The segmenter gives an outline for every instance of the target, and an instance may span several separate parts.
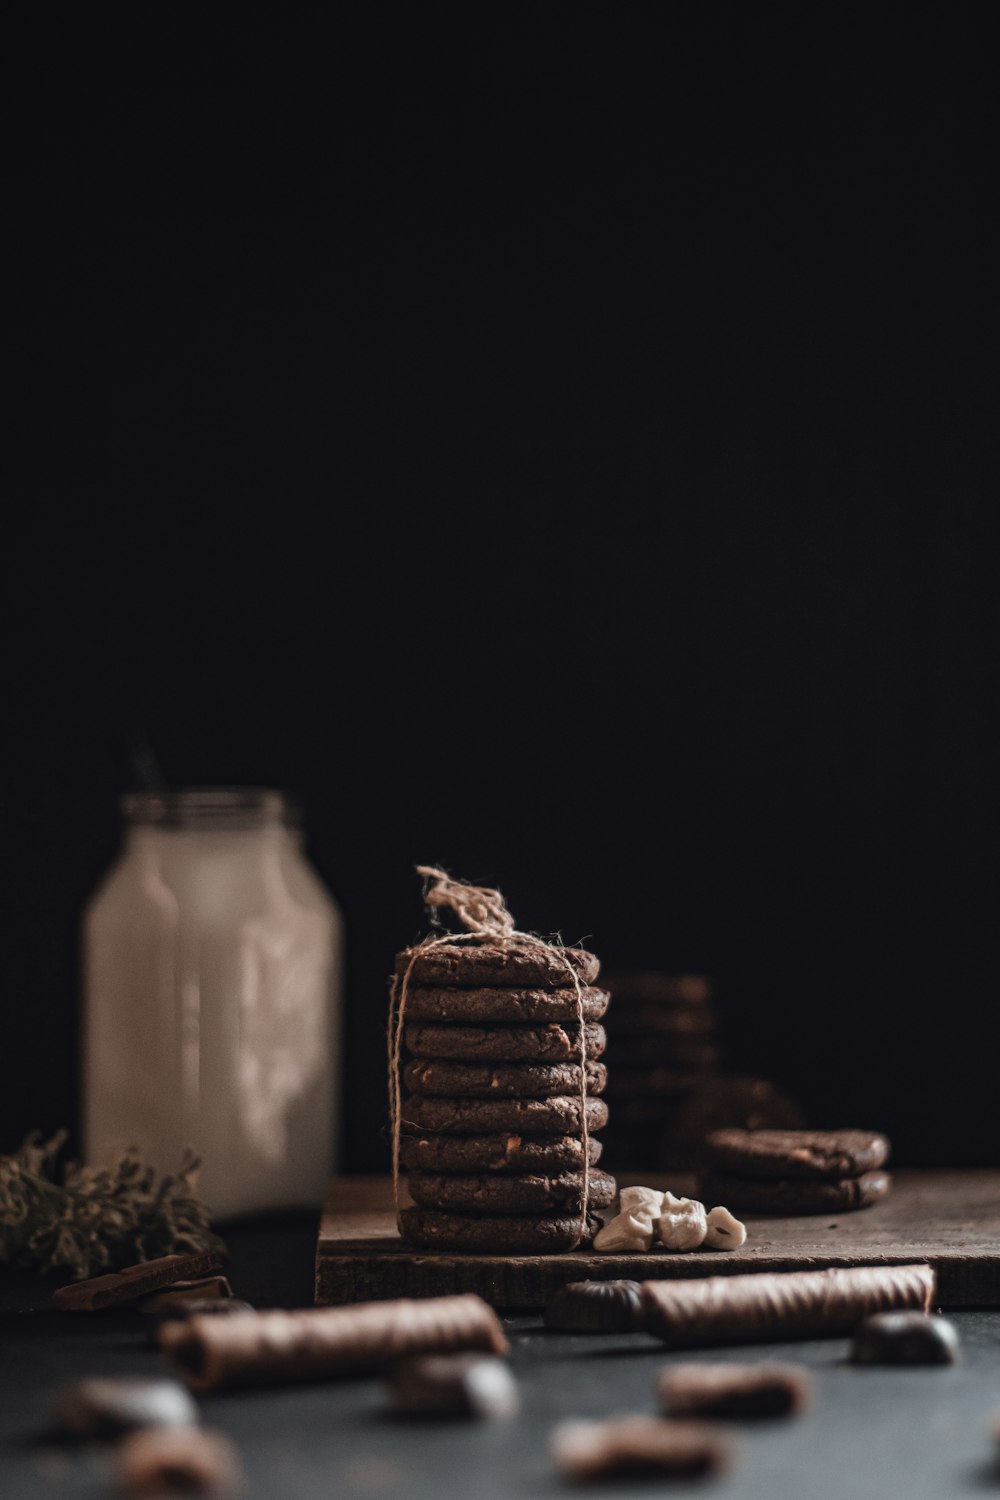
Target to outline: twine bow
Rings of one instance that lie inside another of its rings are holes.
[[[547,942],[535,935],[518,931],[499,891],[453,879],[437,866],[417,866],[416,871],[425,881],[423,900],[430,909],[443,908],[452,911],[467,931],[424,938],[413,950],[402,977],[394,977],[391,988],[388,1033],[389,1091],[392,1133],[392,1169],[394,1202],[397,1224],[401,1228],[399,1200],[399,1164],[402,1121],[401,1058],[405,1011],[412,970],[420,955],[434,947],[465,942],[488,942],[503,947],[517,947],[540,956],[553,957],[565,967],[575,993],[579,1038],[580,1092],[580,1124],[583,1182],[581,1217],[585,1236],[589,1210],[590,1180],[586,1035],[582,987],[578,972],[557,944]]]

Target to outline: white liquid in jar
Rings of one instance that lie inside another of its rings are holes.
[[[339,911],[300,852],[296,837],[278,821],[252,828],[138,826],[128,832],[124,853],[92,901],[85,916],[85,1148],[88,1161],[107,1164],[133,1143],[147,1160],[163,1171],[175,1171],[187,1145],[202,1157],[200,1188],[216,1219],[261,1210],[320,1204],[334,1163],[339,1039],[339,989],[342,937]]]

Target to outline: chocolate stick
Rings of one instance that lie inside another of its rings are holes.
[[[220,1271],[222,1263],[219,1254],[213,1250],[184,1254],[174,1254],[139,1263],[117,1271],[58,1288],[53,1294],[53,1303],[63,1311],[94,1311],[124,1303],[166,1288],[181,1280],[206,1277]]]
[[[681,1282],[644,1282],[641,1289],[647,1330],[674,1347],[685,1347],[850,1333],[870,1313],[901,1308],[928,1310],[936,1288],[935,1274],[927,1264],[890,1267],[857,1267],[817,1271],[720,1276]]]
[[[195,1316],[182,1323],[170,1323],[159,1332],[161,1347],[193,1389],[203,1391],[224,1385],[303,1381],[378,1370],[404,1355],[471,1350],[502,1354],[509,1348],[495,1313],[480,1297],[470,1294],[429,1299],[374,1302],[339,1308],[236,1313],[226,1318]]]

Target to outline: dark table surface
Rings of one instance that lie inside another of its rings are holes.
[[[880,1496],[920,1500],[1000,1490],[993,1428],[1000,1419],[1000,1311],[954,1313],[964,1350],[957,1367],[895,1370],[850,1367],[846,1339],[671,1355],[645,1335],[593,1336],[546,1334],[536,1314],[509,1320],[513,1366],[522,1388],[521,1416],[498,1424],[408,1423],[389,1414],[381,1381],[375,1379],[218,1394],[202,1401],[204,1421],[228,1434],[241,1451],[248,1476],[248,1494],[261,1500],[426,1500],[489,1500],[503,1496],[557,1497],[573,1492],[554,1470],[548,1455],[548,1436],[559,1419],[633,1411],[654,1412],[654,1378],[665,1363],[689,1359],[780,1357],[808,1366],[814,1376],[815,1402],[803,1419],[776,1423],[731,1425],[737,1449],[730,1474],[695,1486],[648,1481],[586,1488],[591,1500],[629,1492],[790,1500],[879,1500]],[[0,1368],[5,1396],[0,1406],[0,1498],[14,1500],[59,1496],[97,1499],[115,1494],[109,1449],[67,1449],[45,1436],[54,1393],[65,1383],[92,1374],[154,1374],[162,1367],[139,1314],[66,1315],[47,1310],[47,1290],[31,1278],[6,1276],[0,1283]],[[230,1275],[236,1292],[259,1305],[305,1305],[310,1301],[315,1223],[298,1218],[232,1230]]]

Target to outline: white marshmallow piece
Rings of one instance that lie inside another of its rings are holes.
[[[607,1222],[594,1238],[593,1249],[599,1253],[641,1252],[651,1250],[654,1232],[651,1219],[628,1213],[620,1213]]]
[[[659,1217],[663,1210],[664,1192],[646,1187],[622,1187],[619,1198],[619,1208],[621,1213],[631,1214],[640,1219],[648,1217],[652,1221]]]
[[[705,1238],[705,1244],[707,1248],[723,1250],[737,1249],[744,1244],[747,1238],[746,1226],[733,1216],[727,1208],[719,1206],[712,1208],[707,1217],[707,1232]]]
[[[699,1247],[705,1240],[707,1232],[707,1218],[704,1205],[696,1200],[676,1197],[669,1192],[664,1195],[663,1211],[656,1223],[656,1233],[666,1249],[673,1251],[690,1251]]]

